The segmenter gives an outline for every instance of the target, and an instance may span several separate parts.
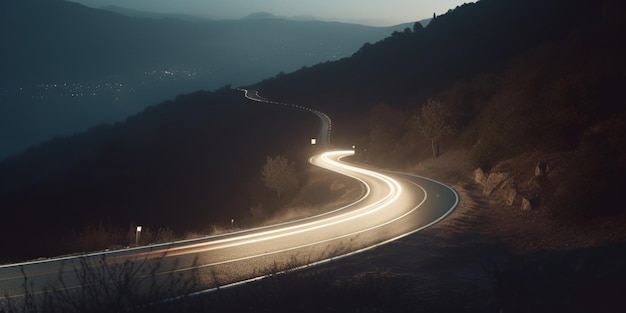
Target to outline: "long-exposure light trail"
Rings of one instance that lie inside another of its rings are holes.
[[[311,164],[354,179],[363,186],[363,194],[352,203],[318,215],[273,225],[201,238],[136,248],[5,265],[0,266],[0,288],[7,296],[17,299],[25,296],[22,284],[26,274],[32,294],[45,294],[53,290],[78,290],[82,283],[76,272],[85,263],[98,269],[133,262],[156,269],[140,275],[135,279],[147,282],[176,272],[190,279],[200,279],[200,283],[193,292],[200,292],[260,279],[273,272],[269,268],[289,269],[317,264],[370,249],[393,240],[403,237],[432,225],[450,214],[459,203],[459,196],[451,187],[427,178],[406,174],[381,171],[352,164],[343,160],[355,154],[353,150],[328,150],[308,159]],[[321,112],[298,106],[294,107],[309,111],[320,117],[323,139],[330,132],[330,118]],[[251,100],[283,105],[287,104],[269,101],[259,96],[257,92],[245,90],[246,96]],[[322,143],[326,147],[330,146],[329,139]],[[428,197],[431,193],[439,196]]]

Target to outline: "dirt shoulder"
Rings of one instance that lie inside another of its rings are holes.
[[[479,235],[489,237],[508,245],[512,251],[518,254],[528,253],[543,250],[553,250],[583,248],[617,243],[626,242],[626,214],[595,218],[584,223],[558,220],[551,215],[545,207],[541,207],[528,211],[523,211],[517,206],[509,206],[500,200],[484,196],[481,187],[472,180],[473,169],[469,162],[469,152],[465,150],[459,150],[446,153],[437,159],[431,158],[413,166],[410,171],[426,177],[430,177],[450,185],[458,191],[461,197],[460,205],[454,213],[448,218],[424,231],[443,238],[453,236]]]
[[[367,274],[373,280],[386,281],[392,278],[404,286],[399,295],[402,307],[431,312],[476,312],[499,311],[505,308],[523,311],[547,310],[552,311],[597,309],[597,303],[604,303],[610,313],[616,308],[626,307],[620,297],[612,297],[614,290],[623,290],[625,275],[623,269],[626,264],[626,248],[625,216],[598,218],[582,226],[556,220],[543,209],[523,211],[482,195],[482,187],[474,183],[467,151],[448,152],[437,159],[428,159],[413,167],[408,171],[444,182],[457,190],[461,199],[459,206],[450,216],[429,228],[364,253],[349,257],[339,263],[345,265],[339,281],[352,279]]]

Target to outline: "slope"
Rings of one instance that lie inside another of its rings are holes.
[[[210,225],[229,225],[231,217],[243,222],[249,216],[250,208],[264,202],[266,197],[260,177],[260,171],[267,156],[282,155],[295,162],[300,170],[306,163],[306,155],[300,154],[317,131],[318,123],[314,116],[298,111],[254,103],[243,98],[240,92],[228,89],[224,89],[214,92],[196,92],[153,106],[123,122],[95,127],[82,134],[51,140],[20,155],[0,162],[0,207],[11,215],[0,229],[0,238],[3,247],[2,256],[6,258],[29,258],[66,251],[62,239],[81,232],[87,227],[102,227],[120,230],[139,223],[155,231],[161,228],[169,228],[180,234],[208,229]]]

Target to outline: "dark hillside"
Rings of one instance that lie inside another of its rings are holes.
[[[534,205],[540,205],[561,217],[585,217],[621,210],[610,204],[618,201],[619,177],[626,174],[626,151],[622,142],[626,131],[623,120],[626,98],[620,87],[626,84],[626,46],[621,38],[626,31],[625,6],[621,1],[560,1],[483,0],[476,3],[464,5],[434,19],[428,27],[398,32],[378,43],[365,46],[351,58],[327,63],[263,81],[256,86],[269,96],[318,107],[335,117],[335,143],[360,146],[361,160],[395,168],[406,167],[437,153],[441,143],[445,147],[443,153],[452,149],[469,149],[473,166],[488,174],[492,171],[505,171],[516,193],[532,197]],[[524,155],[539,155],[539,160],[552,160],[549,181],[523,180],[515,165],[525,163]],[[440,116],[451,131],[425,135],[422,107],[432,102],[445,109]],[[500,163],[511,159],[506,167]]]
[[[503,1],[483,0],[476,3],[463,5],[435,19],[425,28],[396,32],[391,36],[374,44],[365,44],[353,57],[308,68],[286,75],[266,80],[258,84],[258,88],[270,96],[283,98],[289,100],[296,99],[321,108],[337,118],[361,116],[374,105],[384,103],[400,108],[407,108],[416,103],[423,103],[429,98],[447,89],[456,82],[466,80],[482,73],[498,72],[505,68],[513,58],[522,53],[543,45],[564,40],[572,31],[585,27],[602,16],[606,1],[529,1],[509,0]]]
[[[300,159],[301,150],[307,146],[309,138],[317,133],[319,125],[315,116],[299,111],[265,105],[246,100],[239,91],[225,89],[215,92],[196,92],[152,107],[120,124],[97,126],[83,134],[54,139],[15,157],[9,158],[0,163],[0,207],[12,213],[10,219],[3,219],[0,236],[3,248],[3,257],[34,257],[56,252],[54,242],[74,231],[79,232],[88,226],[102,225],[116,229],[124,229],[133,223],[143,224],[155,230],[161,227],[167,227],[181,233],[206,229],[211,225],[229,225],[231,217],[241,220],[249,217],[249,208],[261,202],[264,188],[260,179],[260,171],[267,156],[283,155],[296,162],[297,166],[305,166],[307,159]],[[24,228],[29,230],[24,238]],[[14,235],[21,234],[18,241]]]
[[[452,216],[415,237],[406,240],[408,246],[430,241],[433,234],[443,237],[440,247],[426,258],[433,259],[445,247],[457,245],[471,251],[450,257],[463,265],[453,283],[437,288],[427,288],[421,293],[411,293],[409,301],[423,301],[431,295],[442,303],[429,311],[480,312],[623,312],[625,300],[615,291],[624,289],[624,257],[616,255],[624,247],[626,214],[623,203],[623,179],[626,175],[626,95],[622,90],[626,82],[626,46],[623,38],[626,31],[626,4],[622,1],[562,1],[482,0],[437,17],[427,28],[396,34],[378,43],[364,46],[353,58],[328,63],[264,81],[258,87],[271,96],[319,107],[335,117],[335,134],[342,136],[345,143],[357,143],[359,161],[429,176],[452,185],[462,194],[460,206]],[[505,245],[512,252],[499,261],[494,259],[498,246],[488,246],[481,266],[490,276],[489,283],[484,281],[463,289],[464,301],[452,296],[454,288],[468,283],[468,267],[475,259],[469,254],[482,249],[471,246],[482,240],[471,236],[474,230]],[[377,272],[388,277],[405,277],[401,275],[389,275],[389,268],[406,268],[410,274],[429,272],[409,261],[400,265],[381,251],[384,258]],[[424,250],[410,252],[404,246],[398,249],[398,260],[409,260]],[[472,292],[494,282],[489,296],[477,296]],[[489,308],[469,309],[478,300],[492,302]],[[371,266],[377,262],[367,257],[368,266],[360,274],[376,272]],[[443,107],[439,114],[424,114],[434,107]],[[433,279],[439,282],[450,275],[447,271]],[[424,280],[413,280],[412,286],[424,286]],[[446,266],[435,260],[437,269]]]

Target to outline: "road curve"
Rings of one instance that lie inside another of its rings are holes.
[[[332,128],[332,122],[329,116],[324,113],[323,112],[306,107],[294,104],[290,104],[286,103],[278,102],[266,99],[259,95],[258,91],[239,88],[240,91],[244,92],[244,96],[250,100],[264,103],[281,105],[310,112],[316,115],[320,120],[321,124],[319,133],[317,138],[319,141],[318,145],[323,148],[331,148],[331,141],[330,143]]]
[[[320,215],[280,224],[197,239],[108,252],[14,264],[0,265],[0,288],[5,294],[18,300],[24,296],[24,273],[28,278],[29,292],[38,295],[49,294],[50,290],[78,290],[85,286],[85,277],[77,274],[86,269],[106,269],[109,273],[138,263],[143,270],[135,270],[137,285],[148,286],[156,279],[164,280],[174,274],[186,279],[195,279],[194,289],[185,292],[202,292],[258,279],[279,271],[311,265],[363,251],[413,233],[436,223],[450,214],[459,204],[459,196],[452,188],[430,179],[408,174],[380,171],[351,164],[342,160],[355,154],[353,150],[330,150],[310,158],[310,164],[351,177],[363,185],[363,196],[351,204]],[[325,114],[307,108],[294,106],[309,111],[319,116],[322,124],[320,134],[324,146],[330,146],[331,121]],[[286,105],[264,99],[255,92],[244,90],[250,100]]]

